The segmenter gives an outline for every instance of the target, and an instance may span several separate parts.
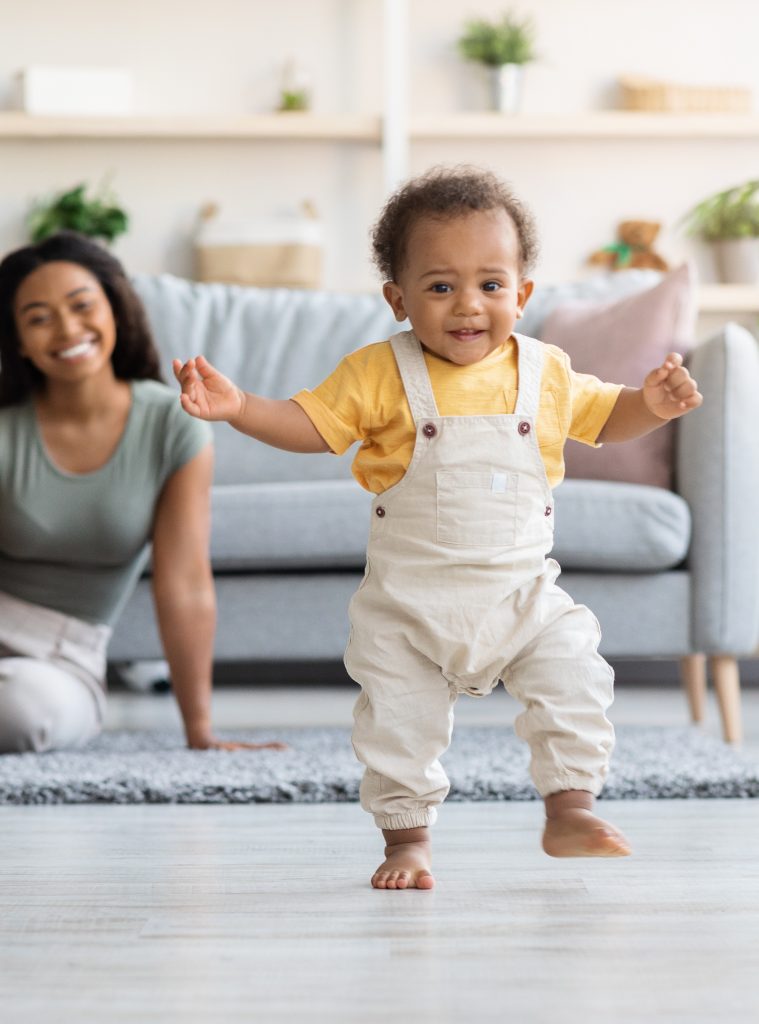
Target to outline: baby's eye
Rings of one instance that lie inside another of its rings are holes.
[[[483,290],[487,292],[496,292],[502,287],[500,283],[496,281],[486,281],[482,286]]]
[[[436,282],[431,285],[431,289],[434,293],[441,294],[445,294],[451,291],[451,286],[446,283],[442,282]]]

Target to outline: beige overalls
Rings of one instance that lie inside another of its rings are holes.
[[[531,775],[540,796],[567,789],[601,791],[615,736],[604,712],[613,700],[613,672],[596,651],[601,634],[595,616],[556,586],[560,566],[546,556],[553,544],[553,500],[535,435],[542,366],[542,343],[518,334],[518,396],[514,414],[439,417],[421,346],[412,331],[390,339],[416,427],[415,448],[404,478],[374,499],[365,576],[350,605],[351,633],[344,660],[349,674],[363,687],[354,711],[353,746],[365,768],[360,801],[381,829],[400,829],[432,824],[450,785],[438,759],[450,744],[454,704],[460,692],[485,696],[500,682],[526,706],[514,728],[531,746]]]

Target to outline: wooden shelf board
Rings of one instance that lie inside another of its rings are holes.
[[[614,111],[600,111],[583,114],[567,114],[509,115],[488,112],[414,117],[411,122],[411,135],[416,140],[428,140],[454,138],[513,139],[525,138],[552,139],[570,138],[631,139],[743,138],[759,140],[759,117],[752,115],[720,114],[702,114],[684,115]]]
[[[0,138],[43,139],[67,138],[72,139],[248,139],[349,141],[379,143],[381,138],[381,125],[379,116],[363,115],[328,115],[294,112],[239,116],[206,115],[196,116],[52,117],[31,115],[20,112],[0,112]]]
[[[30,115],[22,112],[0,111],[0,138],[37,139],[75,138],[148,139],[244,139],[352,141],[380,144],[383,126],[379,116],[358,114],[335,115],[306,112],[269,113],[253,115],[181,115],[102,117],[54,117]],[[492,112],[418,116],[411,117],[411,138],[418,141],[467,138],[498,139],[551,139],[574,138],[605,139],[707,139],[714,138],[759,139],[759,115],[704,114],[680,115],[601,111],[582,114],[505,115]]]
[[[759,285],[715,284],[704,284],[699,287],[698,294],[698,308],[700,312],[727,313],[759,313]]]

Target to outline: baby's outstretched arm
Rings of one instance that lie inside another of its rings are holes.
[[[180,402],[187,413],[199,419],[227,422],[236,429],[274,447],[296,452],[327,452],[329,447],[301,407],[291,400],[268,399],[244,391],[217,370],[201,355],[182,364],[178,359],[173,361],[174,373],[182,388]]]
[[[683,365],[682,356],[676,353],[669,353],[662,365],[648,373],[641,389],[623,388],[613,409],[597,440],[601,442],[615,442],[629,440],[648,433],[667,422],[684,415],[702,404],[703,398],[694,379]]]

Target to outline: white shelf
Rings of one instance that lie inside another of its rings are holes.
[[[379,116],[365,115],[326,115],[302,112],[292,112],[237,116],[210,115],[194,116],[56,117],[30,115],[22,112],[0,112],[0,139],[150,139],[181,140],[185,139],[232,140],[301,140],[363,142],[377,144],[381,141],[381,121]]]
[[[218,139],[351,141],[380,144],[382,140],[382,120],[379,115],[349,114],[320,114],[308,112],[267,113],[254,115],[185,115],[98,117],[53,117],[6,111],[0,113],[0,139]],[[508,115],[486,112],[411,117],[410,138],[419,141],[441,139],[625,139],[759,139],[759,115],[675,115],[609,111],[583,114]]]
[[[698,295],[698,308],[700,312],[709,313],[759,313],[759,285],[715,284],[708,284],[699,286]]]
[[[601,139],[711,139],[720,138],[759,139],[759,115],[704,114],[685,115],[615,111],[600,111],[580,114],[507,115],[496,113],[473,113],[420,116],[411,119],[411,136],[417,140],[454,139],[547,139],[578,138]]]

